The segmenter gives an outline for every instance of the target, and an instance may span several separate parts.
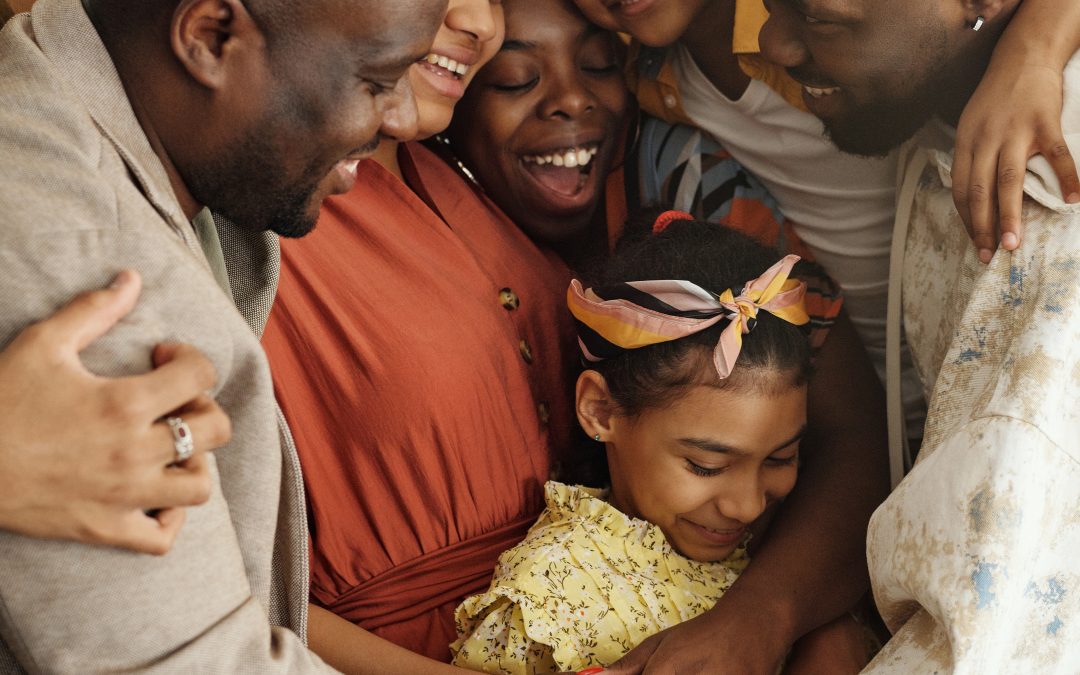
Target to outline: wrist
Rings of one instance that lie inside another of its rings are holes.
[[[1002,35],[992,52],[991,65],[1001,61],[1003,65],[1011,64],[1021,67],[1035,67],[1048,68],[1058,71],[1062,71],[1077,50],[1076,38],[1064,31],[1055,30],[1053,26],[1038,31],[1039,39],[1030,39],[1030,35],[1035,33],[1035,28],[1023,27],[1027,30],[1020,30],[1015,19]]]
[[[747,584],[742,585],[737,581],[720,599],[715,607],[703,616],[722,625],[728,617],[734,617],[743,624],[750,624],[756,632],[770,643],[775,653],[781,655],[787,651],[795,641],[807,631],[800,628],[799,616],[794,597],[787,596],[782,590],[775,587],[758,591]]]

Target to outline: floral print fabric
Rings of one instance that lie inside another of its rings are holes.
[[[520,674],[578,670],[592,666],[607,666],[654,633],[703,613],[729,588],[749,562],[744,543],[728,558],[719,562],[696,562],[674,552],[658,526],[627,516],[604,501],[604,491],[549,482],[545,486],[547,508],[520,544],[501,554],[489,591],[466,599],[455,612],[459,639],[451,646],[455,665],[491,673]]]

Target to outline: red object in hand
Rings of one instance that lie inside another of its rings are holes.
[[[596,675],[605,671],[604,667],[590,667],[577,672],[576,675]]]

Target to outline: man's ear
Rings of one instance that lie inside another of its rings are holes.
[[[576,409],[579,422],[588,436],[596,440],[603,442],[610,440],[616,407],[611,397],[605,378],[598,372],[594,370],[586,370],[579,377],[576,384]]]
[[[227,81],[230,61],[243,49],[265,49],[265,38],[246,8],[239,0],[181,0],[173,13],[170,36],[173,52],[192,78],[207,88],[217,89]]]

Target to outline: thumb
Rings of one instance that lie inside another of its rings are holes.
[[[79,352],[109,330],[135,307],[141,288],[141,279],[135,270],[122,270],[107,288],[82,293],[44,322],[50,325],[49,334],[57,335],[67,345]]]
[[[650,660],[663,639],[659,634],[651,637],[641,643],[604,671],[604,675],[639,675],[643,673]]]

